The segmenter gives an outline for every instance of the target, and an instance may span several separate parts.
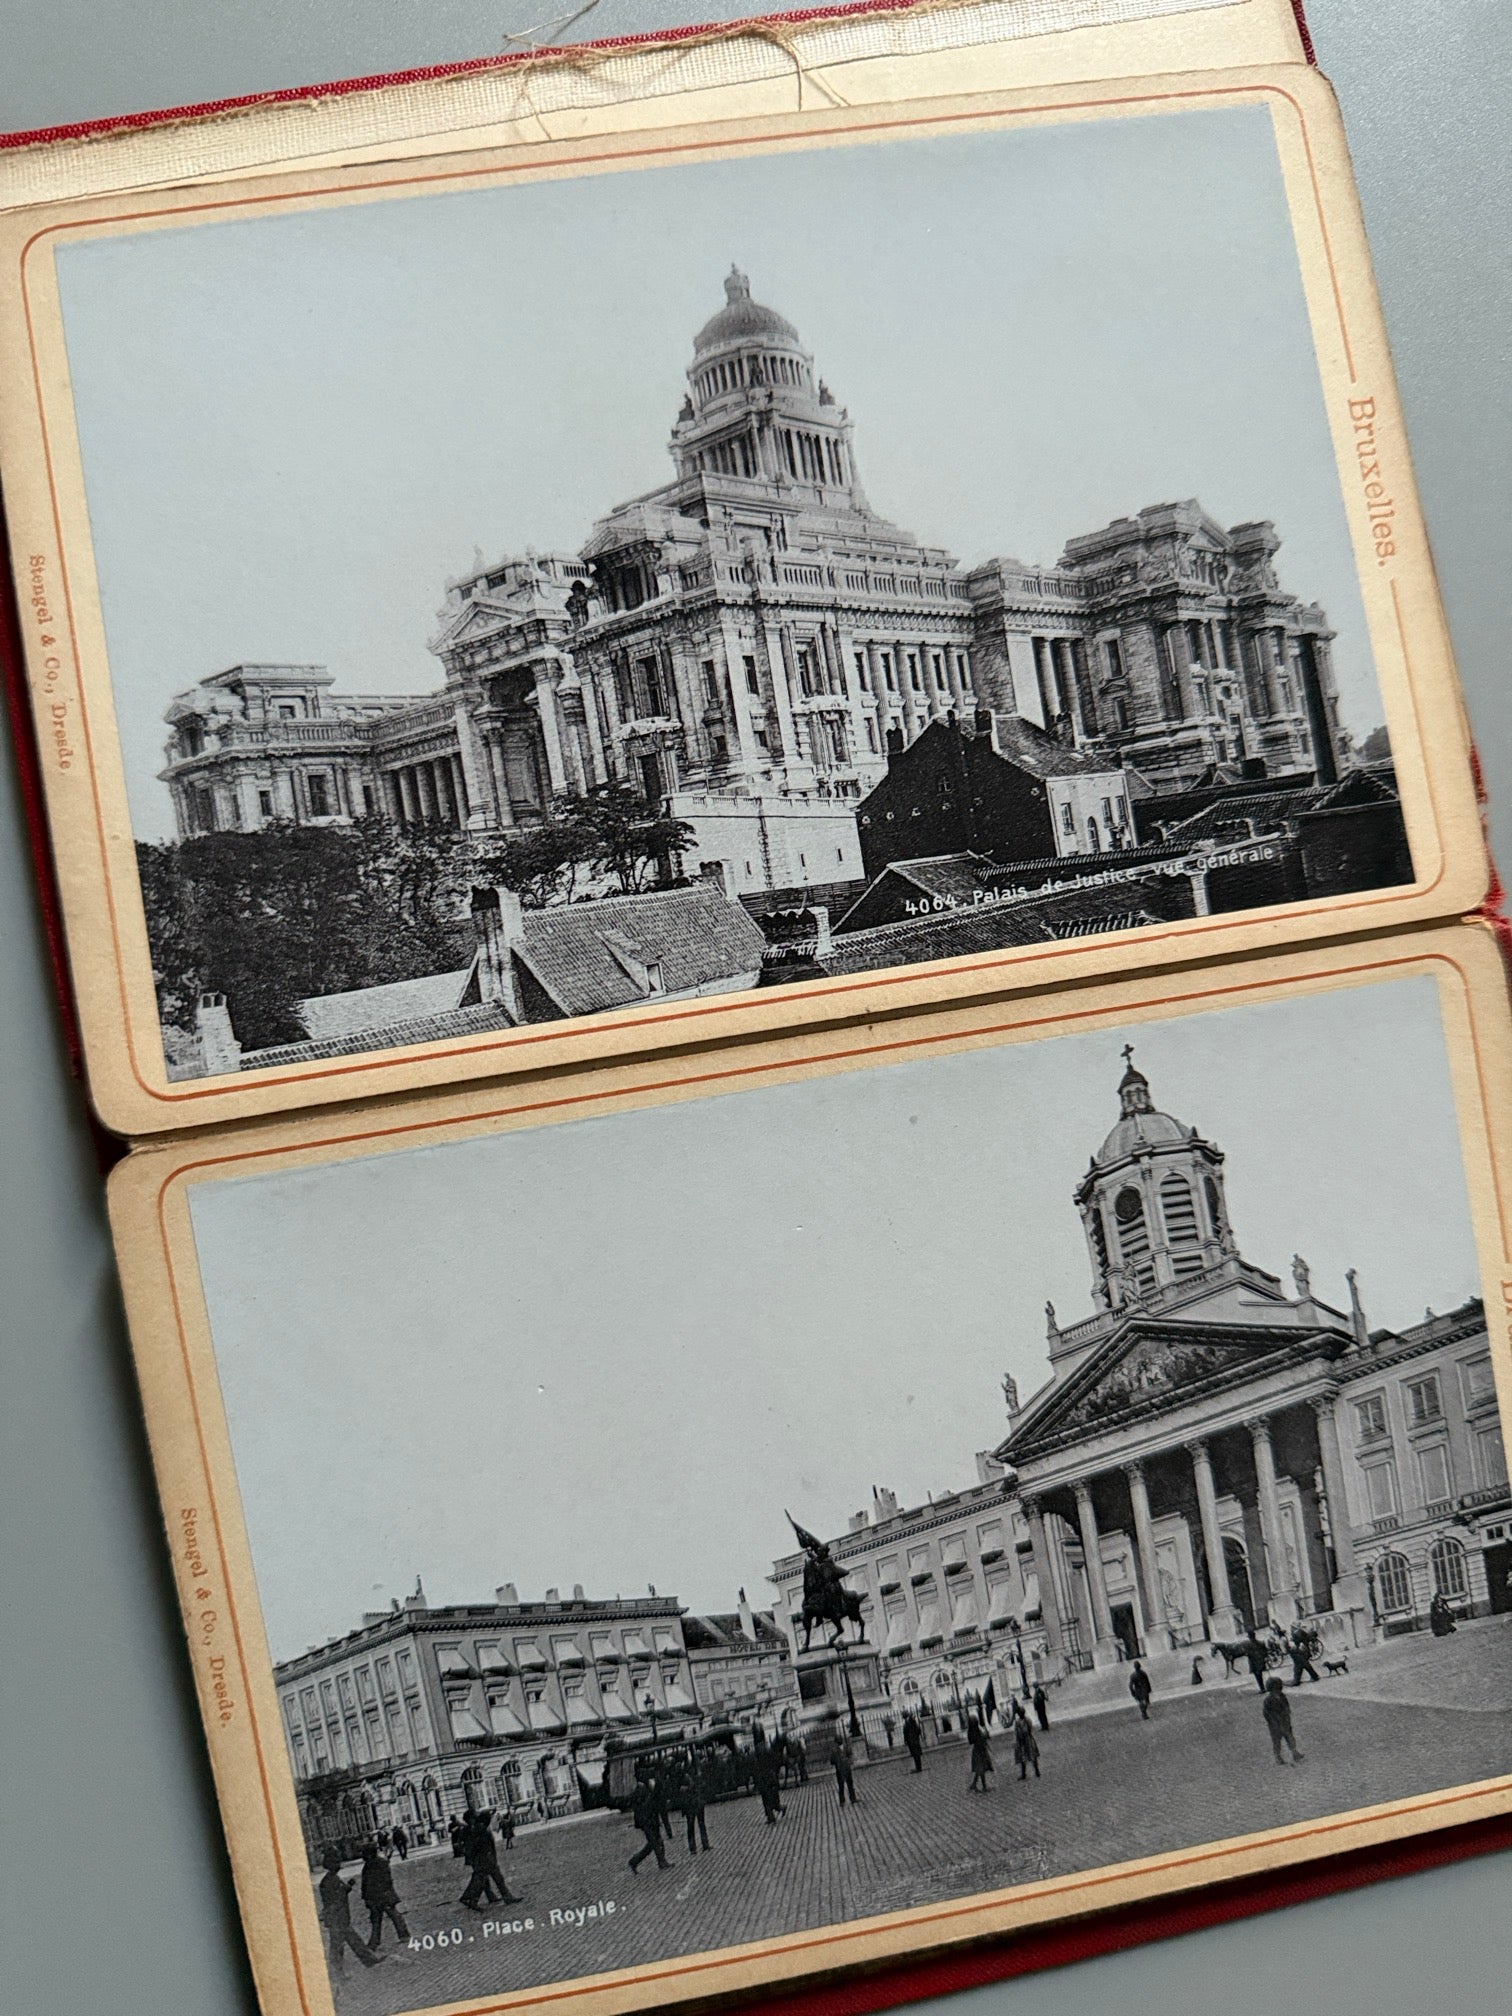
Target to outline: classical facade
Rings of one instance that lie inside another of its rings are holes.
[[[936,1495],[923,1505],[901,1508],[894,1492],[880,1489],[829,1546],[863,1604],[869,1647],[881,1659],[881,1697],[865,1718],[874,1741],[885,1714],[897,1725],[908,1710],[946,1721],[967,1697],[984,1695],[989,1681],[1003,1698],[1040,1676],[1044,1637],[1038,1621],[1041,1601],[1023,1512],[1001,1463],[983,1454],[975,1484]],[[775,1562],[771,1578],[777,1590],[776,1618],[789,1634],[793,1656],[802,1680],[801,1625],[804,1556],[794,1553]]]
[[[446,675],[440,691],[406,697],[341,696],[320,666],[242,664],[212,675],[171,703],[165,771],[180,834],[375,817],[492,833],[550,817],[554,799],[614,778],[664,801],[694,829],[697,866],[719,862],[732,895],[853,883],[863,874],[855,808],[883,778],[888,758],[933,724],[1001,716],[1008,740],[1047,736],[1076,759],[1048,767],[1083,778],[1070,832],[1078,849],[1115,845],[1113,772],[1136,770],[1146,790],[1181,791],[1226,770],[1333,781],[1350,752],[1337,710],[1326,617],[1281,589],[1273,564],[1278,535],[1266,521],[1224,530],[1192,502],[1154,506],[1071,541],[1054,569],[1001,558],[969,571],[877,513],[861,484],[853,425],[787,318],[754,300],[746,276],[732,270],[723,306],[696,335],[683,405],[670,434],[673,480],[607,513],[577,555],[525,554],[451,581],[432,648]]]
[[[1222,1148],[1158,1107],[1128,1048],[1115,1121],[1073,1194],[1086,1239],[1094,1312],[1068,1324],[1046,1305],[1050,1380],[1021,1406],[1014,1381],[1004,1380],[1010,1433],[979,1465],[976,1484],[903,1512],[886,1492],[829,1544],[862,1601],[892,1707],[928,1705],[938,1714],[968,1693],[1063,1679],[1139,1657],[1184,1679],[1193,1656],[1255,1628],[1310,1619],[1340,1648],[1425,1625],[1432,1598],[1443,1594],[1461,1615],[1512,1611],[1512,1500],[1483,1306],[1477,1300],[1397,1332],[1369,1327],[1352,1273],[1343,1309],[1317,1295],[1305,1260],[1293,1258],[1289,1285],[1245,1258],[1229,1215]],[[803,1557],[776,1561],[777,1615],[798,1641]]]
[[[1222,1149],[1156,1106],[1128,1051],[1118,1118],[1074,1194],[1086,1237],[1095,1313],[1068,1326],[1047,1312],[1051,1382],[1017,1413],[997,1456],[1014,1471],[1042,1592],[1048,1655],[1071,1668],[1231,1639],[1250,1625],[1326,1617],[1349,1643],[1375,1630],[1419,1622],[1433,1592],[1487,1610],[1506,1557],[1507,1476],[1481,1304],[1397,1333],[1369,1329],[1352,1274],[1347,1310],[1316,1295],[1305,1261],[1293,1260],[1291,1288],[1245,1259],[1227,1210]]]
[[[580,1808],[602,1782],[606,1742],[701,1723],[682,1606],[668,1597],[589,1599],[579,1587],[567,1598],[550,1589],[541,1602],[521,1602],[513,1585],[503,1585],[491,1604],[431,1607],[422,1593],[366,1617],[356,1630],[276,1666],[275,1678],[295,1782],[309,1839],[359,1835],[398,1823],[421,1834],[441,1830],[451,1815],[489,1806],[524,1820],[554,1817]]]

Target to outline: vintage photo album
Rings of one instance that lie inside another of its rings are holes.
[[[266,2016],[580,2008],[589,2016],[748,2000],[875,2007],[1512,1840],[1512,1039],[1502,925],[1469,743],[1336,106],[1283,0],[996,0],[799,16],[168,115],[0,146],[0,466],[14,594],[14,721],[87,1096],[120,1149],[109,1194],[131,1337],[247,1946]]]

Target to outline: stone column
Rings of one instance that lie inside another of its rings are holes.
[[[600,712],[600,696],[594,677],[578,668],[585,726],[592,769],[590,784],[608,783],[612,774],[605,750]]]
[[[1296,1613],[1294,1582],[1289,1570],[1277,1494],[1270,1421],[1262,1417],[1250,1425],[1257,1479],[1257,1499],[1268,1578],[1274,1605],[1281,1611],[1276,1621],[1290,1624]]]
[[[502,748],[496,736],[491,733],[486,738],[485,747],[494,784],[500,827],[505,829],[512,828],[516,822],[505,770]]]
[[[743,774],[759,767],[761,753],[755,741],[751,712],[751,696],[747,688],[740,637],[730,629],[722,626],[719,634],[727,691],[732,711],[738,755],[735,767]]]
[[[1149,1649],[1157,1649],[1157,1640],[1165,1639],[1158,1649],[1167,1649],[1169,1642],[1169,1623],[1160,1580],[1144,1466],[1137,1460],[1124,1465],[1129,1486],[1147,1621],[1151,1642]]]
[[[783,765],[791,772],[797,767],[807,770],[806,759],[798,741],[793,717],[783,637],[777,625],[767,622],[763,631],[773,700],[783,752]]]
[[[474,831],[488,826],[488,807],[491,795],[486,774],[486,763],[476,730],[465,706],[460,703],[454,708],[454,720],[458,737],[459,753],[458,758],[463,786],[459,801],[467,806],[467,825]]]
[[[1208,1625],[1214,1638],[1237,1637],[1241,1622],[1234,1604],[1228,1575],[1209,1448],[1205,1440],[1199,1439],[1186,1445],[1192,1459],[1212,1604]]]
[[[1074,1486],[1085,1567],[1092,1607],[1096,1641],[1092,1649],[1094,1664],[1100,1667],[1117,1663],[1119,1648],[1114,1635],[1100,1549],[1100,1540],[1089,1482],[1081,1481]]]
[[[534,690],[545,749],[550,788],[553,795],[563,793],[567,788],[567,776],[556,709],[556,694],[549,667],[543,663],[536,667]]]
[[[1064,1655],[1064,1625],[1060,1612],[1042,1506],[1037,1499],[1029,1498],[1022,1501],[1030,1530],[1031,1548],[1039,1588],[1041,1611],[1049,1651],[1058,1658]]]
[[[1368,1616],[1370,1604],[1368,1583],[1357,1558],[1339,1443],[1335,1395],[1317,1395],[1311,1402],[1316,1414],[1323,1486],[1334,1558],[1334,1580],[1330,1594],[1335,1612],[1360,1613],[1355,1619],[1354,1642],[1361,1643],[1366,1635],[1360,1628],[1361,1618]]]

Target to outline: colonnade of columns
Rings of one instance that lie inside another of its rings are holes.
[[[1195,1436],[1119,1464],[1129,1502],[1140,1597],[1149,1649],[1170,1647],[1173,1625],[1161,1576],[1149,1487],[1149,1467],[1182,1456],[1189,1461],[1209,1597],[1204,1636],[1230,1638],[1243,1630],[1229,1570],[1212,1449],[1215,1436]],[[1094,1644],[1090,1649],[1094,1664],[1107,1664],[1119,1657],[1093,1488],[1109,1469],[1058,1482],[1050,1496],[1070,1496],[1075,1513],[1054,1508],[1032,1493],[1023,1498],[1049,1651],[1056,1656],[1070,1652],[1077,1624],[1063,1607],[1047,1518],[1053,1512],[1070,1526],[1080,1544]],[[1247,1538],[1254,1518],[1260,1550],[1246,1546],[1258,1623],[1263,1623],[1266,1604],[1277,1621],[1290,1621],[1310,1602],[1328,1608],[1333,1595],[1316,1586],[1328,1578],[1308,1565],[1305,1533],[1296,1553],[1288,1547],[1282,1517],[1272,1415],[1260,1415],[1244,1425],[1254,1472],[1253,1505],[1241,1500]],[[1321,1394],[1306,1401],[1314,1415],[1322,1490],[1320,1503],[1311,1476],[1295,1479],[1306,1515],[1313,1509],[1326,1516],[1334,1583],[1356,1573],[1333,1395]]]
[[[461,761],[455,753],[393,767],[383,772],[389,815],[401,824],[427,823],[462,828],[468,819],[469,795]]]

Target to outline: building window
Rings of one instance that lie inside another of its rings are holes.
[[[1450,1598],[1466,1599],[1469,1594],[1467,1558],[1463,1545],[1456,1539],[1446,1536],[1435,1541],[1430,1551],[1430,1563],[1435,1594]]]
[[[1175,1270],[1178,1276],[1201,1272],[1201,1232],[1198,1224],[1196,1200],[1189,1183],[1182,1176],[1172,1173],[1160,1184],[1159,1195],[1168,1245],[1172,1250]]]
[[[1122,678],[1124,669],[1121,646],[1119,639],[1108,639],[1104,647],[1107,672],[1107,676],[1111,681]]]
[[[1155,1285],[1149,1234],[1141,1194],[1132,1186],[1127,1186],[1118,1193],[1114,1203],[1114,1217],[1117,1225],[1120,1254],[1125,1266],[1132,1272],[1139,1287],[1147,1290]]]
[[[1367,1466],[1363,1472],[1366,1484],[1370,1515],[1373,1520],[1394,1517],[1398,1509],[1395,1468],[1394,1463],[1387,1461]]]
[[[1413,1606],[1411,1578],[1409,1565],[1405,1557],[1398,1553],[1387,1553],[1376,1562],[1375,1578],[1376,1592],[1381,1609],[1388,1614],[1410,1611]]]
[[[1482,1357],[1474,1360],[1461,1361],[1459,1370],[1464,1402],[1467,1412],[1495,1402],[1495,1381],[1489,1357]]]
[[[745,655],[742,660],[747,691],[753,695],[759,695],[761,690],[756,658],[752,655]]]
[[[889,652],[882,652],[880,657],[885,683],[889,691],[896,691],[896,672],[893,654]]]
[[[258,790],[257,797],[259,816],[266,820],[271,820],[274,815],[274,805],[272,791],[264,790]]]
[[[1439,1381],[1435,1374],[1407,1382],[1405,1388],[1407,1398],[1409,1425],[1416,1428],[1441,1419],[1443,1412]]]
[[[973,683],[973,677],[971,659],[968,652],[963,651],[957,654],[957,669],[960,682],[964,690],[971,690]]]
[[[945,666],[944,654],[936,651],[932,656],[932,667],[935,686],[941,692],[947,691],[947,680]]]
[[[715,666],[713,662],[707,660],[702,662],[702,668],[706,701],[711,707],[718,706],[720,697]]]
[[[298,718],[298,709],[296,704],[292,702],[282,702],[277,705],[277,718],[284,720],[293,720]]]
[[[361,788],[364,817],[371,818],[375,815],[376,806],[373,788],[365,783]]]
[[[907,653],[906,658],[909,682],[914,691],[923,691],[923,686],[919,658],[916,653]]]
[[[1060,819],[1062,832],[1067,838],[1075,836],[1075,816],[1074,807],[1068,799],[1060,804]]]
[[[1430,1506],[1450,1499],[1454,1495],[1447,1445],[1436,1443],[1419,1450],[1417,1458],[1425,1502]]]
[[[1357,1440],[1363,1443],[1384,1438],[1389,1433],[1385,1399],[1383,1394],[1373,1394],[1357,1402],[1355,1408],[1357,1420]]]
[[[325,773],[314,772],[307,775],[306,782],[308,799],[311,816],[317,818],[329,816],[331,811],[329,779]]]
[[[1478,1488],[1491,1489],[1507,1486],[1508,1480],[1506,1451],[1499,1429],[1494,1425],[1477,1431],[1473,1438],[1473,1450]]]
[[[854,671],[859,685],[862,689],[867,689],[869,685],[867,657],[864,652],[858,651],[853,654]]]

